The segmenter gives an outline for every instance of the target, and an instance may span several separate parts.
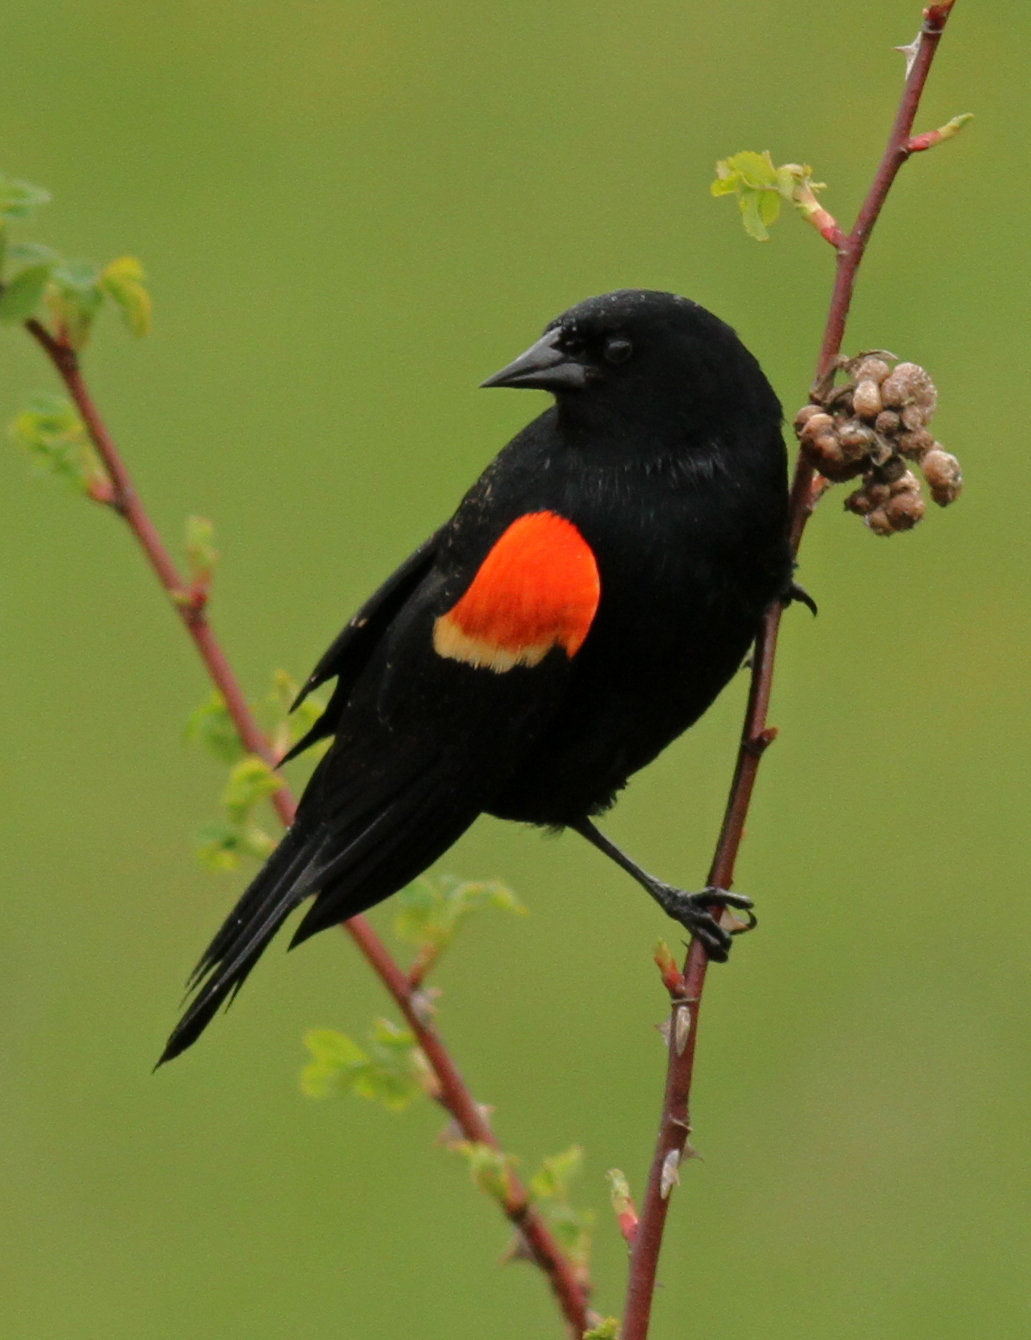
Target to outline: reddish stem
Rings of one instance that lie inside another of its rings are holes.
[[[671,1189],[662,1172],[682,1159],[691,1129],[689,1105],[700,1008],[709,958],[700,941],[693,939],[685,962],[683,995],[673,1000],[665,1091],[659,1132],[631,1255],[628,1289],[621,1340],[646,1340],[657,1268]],[[898,171],[912,151],[910,135],[927,76],[954,0],[925,9],[924,20],[887,146],[852,229],[838,244],[836,274],[816,371],[817,380],[829,374],[840,350],[858,270],[871,234]],[[783,607],[778,603],[768,610],[756,639],[748,701],[734,774],[708,881],[711,886],[730,889],[760,759],[774,736],[766,726],[772,683],[775,651]],[[799,456],[791,490],[789,535],[796,553],[814,504],[813,469]],[[678,1010],[689,1009],[686,1035],[675,1027]]]
[[[251,712],[241,687],[206,617],[206,593],[199,593],[182,577],[141,501],[130,474],[86,386],[75,349],[63,338],[56,337],[34,318],[24,324],[52,362],[75,403],[109,479],[109,489],[94,487],[90,496],[107,503],[125,519],[195,645],[246,749],[275,768],[278,759]],[[475,1102],[439,1033],[426,1020],[417,990],[364,917],[358,915],[342,925],[401,1010],[437,1080],[438,1097],[468,1140],[500,1148],[491,1127]],[[535,1262],[546,1275],[572,1337],[579,1337],[588,1326],[587,1289],[531,1203],[527,1189],[510,1174],[504,1212],[522,1235]],[[270,797],[285,827],[291,823],[297,806],[285,783]]]

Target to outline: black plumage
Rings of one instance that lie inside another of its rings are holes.
[[[291,943],[365,910],[409,882],[445,851],[482,812],[544,826],[574,828],[619,862],[719,958],[727,957],[728,937],[704,908],[718,900],[747,907],[740,895],[688,895],[649,876],[609,843],[590,820],[607,809],[626,780],[697,719],[740,665],[765,607],[789,592],[791,563],[786,537],[786,465],[779,403],[757,363],[730,328],[697,304],[671,294],[629,290],[585,301],[553,322],[533,347],[486,384],[551,389],[556,402],[515,437],[472,487],[451,519],[416,551],[356,614],[321,659],[302,693],[336,677],[328,708],[294,753],[326,735],[334,739],[302,796],[295,822],[210,945],[192,977],[195,995],[160,1059],[168,1060],[190,1045],[245,977],[280,924],[299,903],[315,895]]]

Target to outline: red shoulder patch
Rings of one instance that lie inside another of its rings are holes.
[[[502,673],[517,665],[536,666],[557,645],[571,658],[579,650],[591,626],[600,599],[600,580],[595,556],[575,525],[554,512],[544,511],[521,516],[506,529],[483,561],[467,591],[452,608],[434,622],[433,645],[439,655]]]

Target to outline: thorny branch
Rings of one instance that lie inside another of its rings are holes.
[[[669,983],[672,1007],[666,1082],[658,1139],[630,1255],[629,1281],[621,1340],[646,1340],[658,1261],[669,1202],[682,1159],[692,1153],[687,1141],[691,1130],[689,1105],[700,1005],[709,959],[699,940],[692,941],[680,979]],[[913,123],[930,68],[955,0],[926,7],[919,36],[906,51],[908,67],[897,113],[884,153],[852,229],[847,235],[831,224],[819,231],[836,247],[836,275],[816,370],[816,381],[828,376],[839,353],[857,274],[868,240],[899,170],[910,154],[930,147],[955,132],[955,123],[924,136],[912,137]],[[783,606],[776,604],[766,613],[755,643],[749,695],[739,750],[723,823],[708,879],[709,887],[730,888],[759,762],[776,733],[766,726],[778,632]],[[812,467],[800,456],[795,469],[790,502],[790,535],[796,553],[808,519],[821,492]]]
[[[123,459],[88,390],[75,349],[60,332],[55,335],[36,319],[25,321],[27,331],[43,349],[60,376],[76,406],[104,468],[109,486],[90,491],[95,500],[111,507],[126,521],[197,649],[208,674],[223,699],[245,749],[274,767],[278,761],[251,711],[241,687],[206,617],[207,592],[192,588],[179,571],[142,502]],[[427,1021],[424,998],[363,916],[356,916],[342,925],[392,997],[412,1031],[434,1075],[437,1101],[447,1110],[467,1140],[499,1149],[498,1143],[482,1108],[475,1102],[439,1032]],[[587,1302],[589,1288],[531,1203],[527,1188],[509,1171],[502,1209],[522,1238],[533,1261],[545,1273],[572,1338],[581,1336],[589,1324]],[[270,797],[284,826],[290,825],[297,805],[285,783]]]

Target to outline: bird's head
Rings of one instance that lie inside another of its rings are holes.
[[[729,419],[750,415],[761,422],[780,423],[780,406],[761,369],[730,327],[699,305],[675,294],[646,290],[621,290],[583,301],[551,322],[538,342],[481,385],[550,390],[557,398],[561,412],[574,419],[617,422],[630,418],[639,423],[655,423],[683,434],[709,436]]]

